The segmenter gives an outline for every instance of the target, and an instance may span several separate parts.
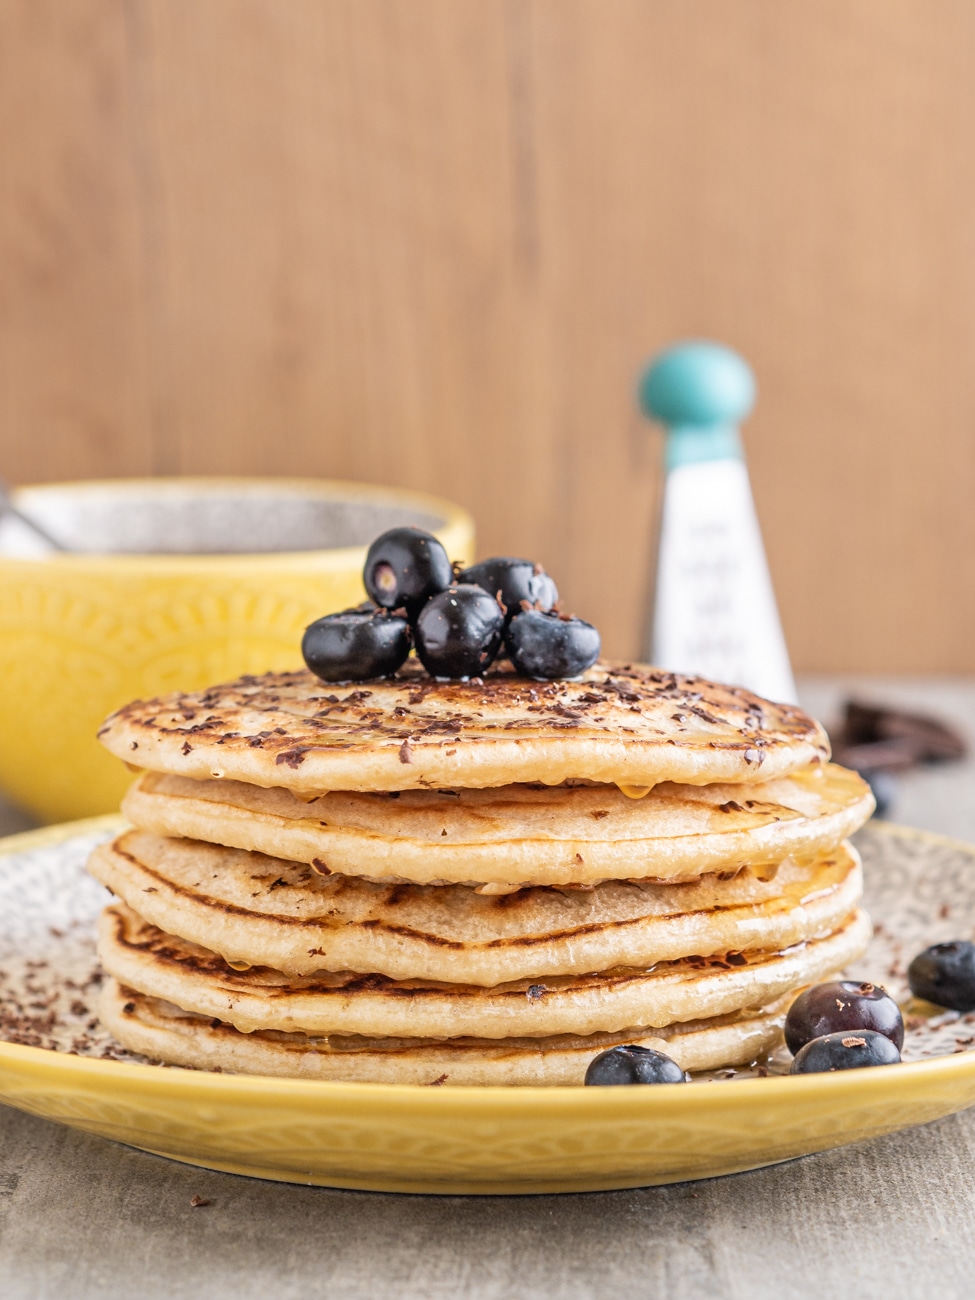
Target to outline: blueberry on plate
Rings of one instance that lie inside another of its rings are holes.
[[[809,1041],[839,1031],[867,1029],[884,1034],[900,1050],[904,1039],[904,1023],[899,1007],[883,988],[868,982],[834,981],[813,986],[805,990],[792,1004],[786,1018],[784,1029],[786,1044],[794,1055]]]
[[[551,609],[559,599],[555,583],[543,569],[532,561],[509,557],[495,557],[480,562],[462,571],[456,580],[461,583],[479,585],[489,594],[498,598],[505,610],[507,622],[520,611],[522,600],[545,611]]]
[[[316,619],[305,631],[302,641],[302,653],[307,667],[324,682],[359,681],[388,676],[396,672],[408,656],[411,644],[410,626],[406,618],[372,606],[360,607]]]
[[[790,1070],[792,1074],[827,1072],[894,1064],[901,1060],[899,1050],[885,1034],[868,1029],[835,1032],[815,1038],[805,1044],[796,1055]]]
[[[908,982],[913,995],[948,1009],[966,1012],[975,1009],[975,944],[963,939],[933,945],[914,957],[908,968]]]
[[[656,1050],[635,1045],[621,1045],[602,1052],[593,1059],[587,1069],[584,1082],[586,1086],[612,1086],[636,1084],[680,1083],[688,1082],[688,1076],[674,1060],[665,1054]]]
[[[456,584],[431,597],[422,608],[415,623],[416,652],[427,671],[435,677],[449,679],[467,679],[473,676],[481,676],[490,667],[501,645],[505,617],[497,600],[477,585]]]
[[[512,618],[505,636],[505,643],[510,658],[517,671],[524,676],[545,680],[576,677],[590,667],[598,658],[600,650],[600,637],[596,628],[583,620],[532,609],[523,611]]]
[[[410,617],[414,619],[429,597],[447,588],[453,580],[452,566],[444,548],[436,537],[416,527],[402,527],[389,530],[376,539],[369,548],[363,572],[363,580],[368,594],[375,603],[388,609],[406,608]]]

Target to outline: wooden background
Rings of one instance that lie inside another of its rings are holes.
[[[523,552],[547,563],[576,611],[599,622],[611,654],[638,650],[659,481],[659,437],[633,411],[633,381],[646,355],[679,336],[714,336],[743,350],[759,374],[759,406],[744,435],[792,657],[801,669],[975,671],[975,5],[960,0],[525,0],[0,0],[0,473],[14,483],[77,476],[165,473],[309,473],[415,486],[453,497],[476,512],[483,551]]]

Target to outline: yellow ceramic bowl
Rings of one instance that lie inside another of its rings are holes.
[[[313,619],[362,600],[361,571],[368,542],[388,527],[412,522],[437,534],[453,559],[473,559],[473,521],[465,511],[437,498],[355,484],[317,480],[231,479],[155,479],[58,484],[18,489],[14,503],[72,551],[64,554],[45,550],[13,516],[3,518],[0,534],[0,786],[19,804],[48,822],[115,810],[130,775],[93,738],[100,721],[112,710],[131,699],[176,689],[194,689],[244,673],[298,667],[302,631]]]

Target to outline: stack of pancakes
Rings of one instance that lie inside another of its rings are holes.
[[[777,1046],[786,1009],[798,987],[832,976],[864,951],[869,937],[856,852],[844,841],[872,811],[870,791],[858,777],[828,762],[828,742],[820,727],[795,707],[768,703],[746,691],[636,665],[596,665],[579,680],[535,682],[503,670],[469,682],[438,683],[411,662],[396,677],[362,686],[326,686],[307,672],[250,677],[202,692],[133,703],[109,718],[100,735],[107,748],[141,770],[122,808],[134,827],[95,851],[89,869],[121,900],[104,911],[98,951],[107,973],[101,1016],[121,1044],[157,1060],[200,1068],[338,1080],[432,1084],[580,1084],[592,1057],[613,1044],[638,1043],[664,1050],[689,1071],[748,1062]]]

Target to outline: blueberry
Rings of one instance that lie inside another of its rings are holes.
[[[908,980],[911,991],[915,996],[949,1009],[964,1012],[975,1010],[975,945],[963,939],[932,945],[912,959],[908,971]]]
[[[375,603],[388,609],[406,608],[410,617],[414,619],[429,597],[446,589],[453,580],[452,567],[445,549],[434,536],[415,527],[402,527],[389,530],[374,541],[368,551],[363,572],[363,580],[368,594]]]
[[[481,562],[460,572],[457,582],[479,585],[492,596],[496,596],[504,607],[508,621],[521,610],[521,601],[545,610],[551,609],[559,599],[555,583],[541,567],[531,561],[508,557],[496,557]]]
[[[359,681],[392,675],[401,666],[409,654],[411,642],[409,623],[405,617],[391,614],[374,606],[360,607],[320,618],[306,629],[302,642],[302,654],[309,669],[324,682]]]
[[[497,600],[476,585],[456,584],[430,598],[420,612],[415,624],[416,652],[430,675],[442,678],[465,679],[483,674],[494,660],[501,645],[504,617]]]
[[[797,1053],[791,1067],[791,1074],[826,1072],[894,1064],[900,1061],[900,1052],[886,1035],[869,1029],[834,1032],[812,1039]]]
[[[788,1048],[794,1054],[812,1040],[835,1032],[867,1029],[883,1034],[900,1050],[904,1039],[904,1027],[902,1015],[896,1003],[883,988],[872,984],[849,981],[835,981],[814,986],[805,990],[790,1007],[785,1023],[785,1037]]]
[[[508,653],[517,671],[523,675],[539,679],[551,679],[578,676],[595,662],[600,653],[600,636],[594,626],[582,620],[536,610],[526,610],[513,617],[504,638]]]
[[[584,1080],[586,1086],[609,1086],[639,1084],[681,1083],[687,1082],[687,1075],[674,1060],[662,1052],[636,1045],[621,1045],[600,1053],[589,1063]]]

